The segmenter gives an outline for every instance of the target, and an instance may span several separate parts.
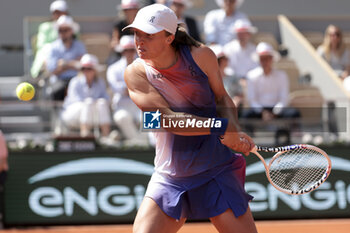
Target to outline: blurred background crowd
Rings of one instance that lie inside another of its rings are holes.
[[[339,119],[330,120],[334,113],[330,111],[335,104],[330,97],[324,95],[324,87],[319,87],[311,72],[300,69],[299,64],[290,54],[289,45],[282,42],[282,36],[267,30],[269,22],[266,18],[252,18],[242,10],[244,0],[216,0],[209,9],[204,1],[172,0],[155,1],[127,0],[115,1],[115,17],[106,19],[76,16],[70,5],[73,1],[56,0],[49,2],[47,12],[50,17],[26,17],[24,21],[24,75],[20,81],[26,80],[34,84],[37,88],[35,109],[43,112],[47,111],[46,119],[40,118],[41,127],[52,136],[73,135],[80,137],[93,137],[104,146],[152,146],[152,134],[141,132],[142,116],[140,111],[129,98],[123,76],[125,67],[138,58],[131,30],[121,31],[124,27],[132,22],[141,7],[155,3],[164,4],[174,10],[180,22],[191,36],[211,48],[217,57],[225,88],[236,104],[243,129],[255,137],[262,135],[262,143],[266,143],[266,133],[272,132],[273,143],[279,145],[294,142],[311,142],[315,144],[324,143],[324,135],[305,131],[307,127],[317,123],[316,132],[324,132],[324,106],[331,107],[327,109],[328,141],[339,140],[338,128],[335,124]],[[317,55],[314,59],[328,64],[337,80],[331,80],[345,96],[350,96],[350,55],[348,49],[349,38],[342,28],[330,21],[321,31],[304,31],[303,36]],[[4,114],[0,126],[9,140],[13,139],[10,134],[15,132],[16,120],[20,122],[21,118],[11,118],[9,114]],[[203,8],[207,9],[202,15],[188,14],[194,8]],[[330,87],[329,92],[337,91]],[[35,123],[36,118],[28,119]],[[6,107],[0,111],[6,112]]]

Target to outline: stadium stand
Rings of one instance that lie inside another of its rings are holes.
[[[306,39],[310,42],[313,47],[316,48],[323,42],[323,33],[319,31],[306,31],[302,32],[302,33]]]
[[[328,86],[314,80],[319,78],[319,73],[311,72],[299,61],[299,57],[295,55],[295,49],[290,47],[292,45],[290,41],[284,39],[281,33],[280,24],[277,16],[265,14],[264,16],[254,15],[248,15],[254,25],[260,29],[255,38],[255,42],[265,41],[271,43],[276,50],[280,49],[281,45],[286,46],[289,51],[289,56],[280,60],[275,66],[286,71],[290,80],[290,86],[291,96],[295,92],[301,89],[305,89],[305,86],[302,82],[301,78],[305,73],[310,73],[312,88],[320,88],[321,97],[326,101],[334,98],[326,93],[323,86]],[[111,29],[116,18],[110,14],[106,16],[95,16],[91,17],[83,16],[85,14],[80,14],[80,16],[74,18],[81,26],[81,32],[80,37],[86,45],[88,52],[95,54],[99,57],[100,63],[104,63],[110,51],[108,46]],[[326,25],[330,23],[335,23],[341,26],[344,30],[344,38],[350,44],[349,34],[350,28],[346,23],[349,19],[345,17],[335,17],[331,18],[323,17],[289,17],[291,21],[301,33],[303,37],[310,41],[313,48],[319,44]],[[23,21],[24,71],[24,77],[28,78],[29,70],[35,51],[33,44],[35,40],[36,31],[39,24],[47,19],[47,17],[35,17],[25,17]],[[202,32],[202,23],[206,12],[216,6],[215,3],[207,1],[195,1],[194,7],[189,13],[194,15],[198,21],[198,24]],[[40,127],[47,131],[54,129],[46,126],[51,124],[46,122],[44,127]],[[341,90],[340,93],[344,92],[337,83],[335,90]],[[329,80],[328,74],[323,74],[324,79]],[[7,84],[8,79],[3,79],[3,82]],[[248,3],[244,5],[252,6]],[[321,62],[316,59],[316,63]],[[1,98],[5,101],[7,98]],[[332,91],[333,93],[338,91]],[[348,98],[343,96],[342,98]]]

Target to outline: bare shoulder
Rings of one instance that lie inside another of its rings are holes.
[[[213,51],[208,47],[204,45],[199,46],[201,47],[192,47],[191,52],[193,58],[196,63],[201,69],[203,71],[208,74],[208,72],[209,72],[218,66],[217,63],[217,58]]]
[[[216,59],[216,57],[213,51],[208,47],[204,45],[199,46],[201,47],[194,47],[194,45],[191,49],[191,53],[195,61],[205,59]]]
[[[127,79],[132,78],[134,76],[142,76],[146,77],[145,69],[143,64],[140,62],[136,60],[135,61],[126,67],[124,78]]]

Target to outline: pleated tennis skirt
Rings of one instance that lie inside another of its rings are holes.
[[[172,177],[155,172],[152,176],[147,188],[145,196],[153,199],[164,212],[169,216],[178,220],[181,218],[194,219],[207,219],[219,215],[229,209],[231,209],[236,217],[243,215],[247,210],[249,201],[253,199],[244,189],[246,163],[242,155],[236,154],[229,163],[209,170],[194,176],[177,178]]]

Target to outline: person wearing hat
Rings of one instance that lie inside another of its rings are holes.
[[[246,154],[255,146],[251,138],[240,130],[237,119],[235,106],[231,99],[225,91],[220,74],[216,57],[212,50],[189,36],[183,27],[178,25],[178,20],[175,13],[169,8],[161,4],[153,4],[140,9],[132,24],[128,25],[125,29],[133,30],[138,58],[126,68],[124,76],[130,97],[138,107],[154,121],[162,119],[172,122],[172,126],[168,127],[162,123],[163,128],[153,130],[156,140],[155,171],[148,185],[147,190],[134,222],[134,232],[177,232],[187,219],[209,218],[217,229],[221,232],[230,232],[251,233],[256,232],[254,221],[247,203],[253,198],[244,191],[245,161],[242,155],[232,152],[231,149]],[[218,125],[201,127],[201,123],[214,120]],[[181,127],[183,123],[189,121],[198,123]],[[217,109],[222,117],[217,116]]]
[[[240,82],[240,80],[235,77],[233,71],[229,66],[229,60],[224,50],[224,47],[218,44],[214,44],[209,46],[213,51],[217,57],[219,68],[220,74],[223,80],[224,87],[228,94],[232,99],[232,100],[237,107],[238,115],[240,114],[241,103],[242,103],[244,95],[243,88]]]
[[[191,7],[192,5],[192,1],[188,0],[170,0],[170,8],[174,11],[180,22],[184,24],[184,25],[187,30],[188,34],[198,41],[201,41],[200,34],[197,25],[196,20],[192,17],[184,15],[184,13],[186,9]]]
[[[107,79],[109,86],[113,92],[112,106],[113,114],[113,119],[121,133],[124,140],[128,145],[133,144],[141,144],[145,143],[145,140],[142,141],[143,138],[138,131],[138,125],[140,121],[141,112],[138,108],[130,98],[128,92],[124,79],[124,74],[126,67],[134,61],[136,57],[136,50],[134,41],[134,37],[131,35],[125,35],[121,37],[120,42],[115,48],[116,52],[121,53],[121,58],[113,64],[108,67],[107,72]]]
[[[227,43],[236,38],[236,33],[232,29],[235,23],[239,19],[248,19],[245,13],[238,10],[244,0],[216,0],[216,2],[221,9],[216,9],[209,11],[206,15],[203,23],[204,28],[205,40],[207,44],[219,44],[223,46]]]
[[[236,34],[237,38],[226,44],[224,48],[225,53],[229,59],[229,67],[234,71],[234,76],[238,79],[245,79],[248,72],[258,66],[258,62],[256,59],[256,45],[250,41],[253,34],[257,32],[257,28],[252,26],[250,21],[246,19],[240,19],[235,22],[233,29]]]
[[[58,36],[57,30],[55,26],[56,22],[61,15],[68,15],[68,8],[67,3],[63,0],[56,0],[50,4],[51,20],[46,22],[41,23],[38,28],[38,32],[36,38],[35,49],[34,47],[35,53],[35,57],[31,69],[31,75],[33,78],[37,78],[42,70],[43,66],[47,53],[48,48],[47,47],[48,44],[56,40]]]
[[[86,53],[86,49],[84,44],[80,40],[76,39],[75,34],[78,30],[79,27],[77,23],[75,23],[71,17],[66,15],[62,15],[57,21],[57,30],[59,34],[59,38],[51,43],[49,52],[46,63],[46,69],[51,75],[49,80],[50,84],[48,91],[52,96],[54,100],[62,101],[66,93],[66,88],[70,79],[78,74],[79,66],[79,59]]]
[[[98,77],[98,73],[101,69],[96,56],[91,54],[84,54],[81,58],[79,64],[80,70],[81,72],[70,81],[68,87],[67,95],[64,100],[62,113],[61,114],[61,118],[64,124],[70,128],[80,128],[80,135],[83,137],[89,136],[93,127],[100,127],[101,135],[103,137],[107,137],[110,132],[111,119],[109,105],[109,97],[107,93],[106,85],[104,79]]]
[[[120,40],[123,35],[132,35],[132,33],[128,31],[122,31],[123,28],[132,23],[140,7],[140,5],[139,0],[122,0],[120,5],[117,5],[116,10],[121,13],[118,14],[121,15],[115,23],[114,26],[112,33],[112,36],[110,44],[112,51],[108,59],[107,64],[109,65],[113,63],[119,59],[120,57],[120,53],[116,52],[114,50],[116,46],[118,46]]]
[[[295,118],[300,116],[299,112],[296,109],[288,107],[289,89],[289,83],[287,75],[284,71],[275,69],[273,66],[274,62],[280,58],[279,54],[275,51],[271,45],[265,42],[260,42],[256,48],[256,52],[259,58],[260,66],[247,73],[247,99],[250,109],[243,113],[241,117],[248,118],[260,118],[266,121],[276,118]]]

